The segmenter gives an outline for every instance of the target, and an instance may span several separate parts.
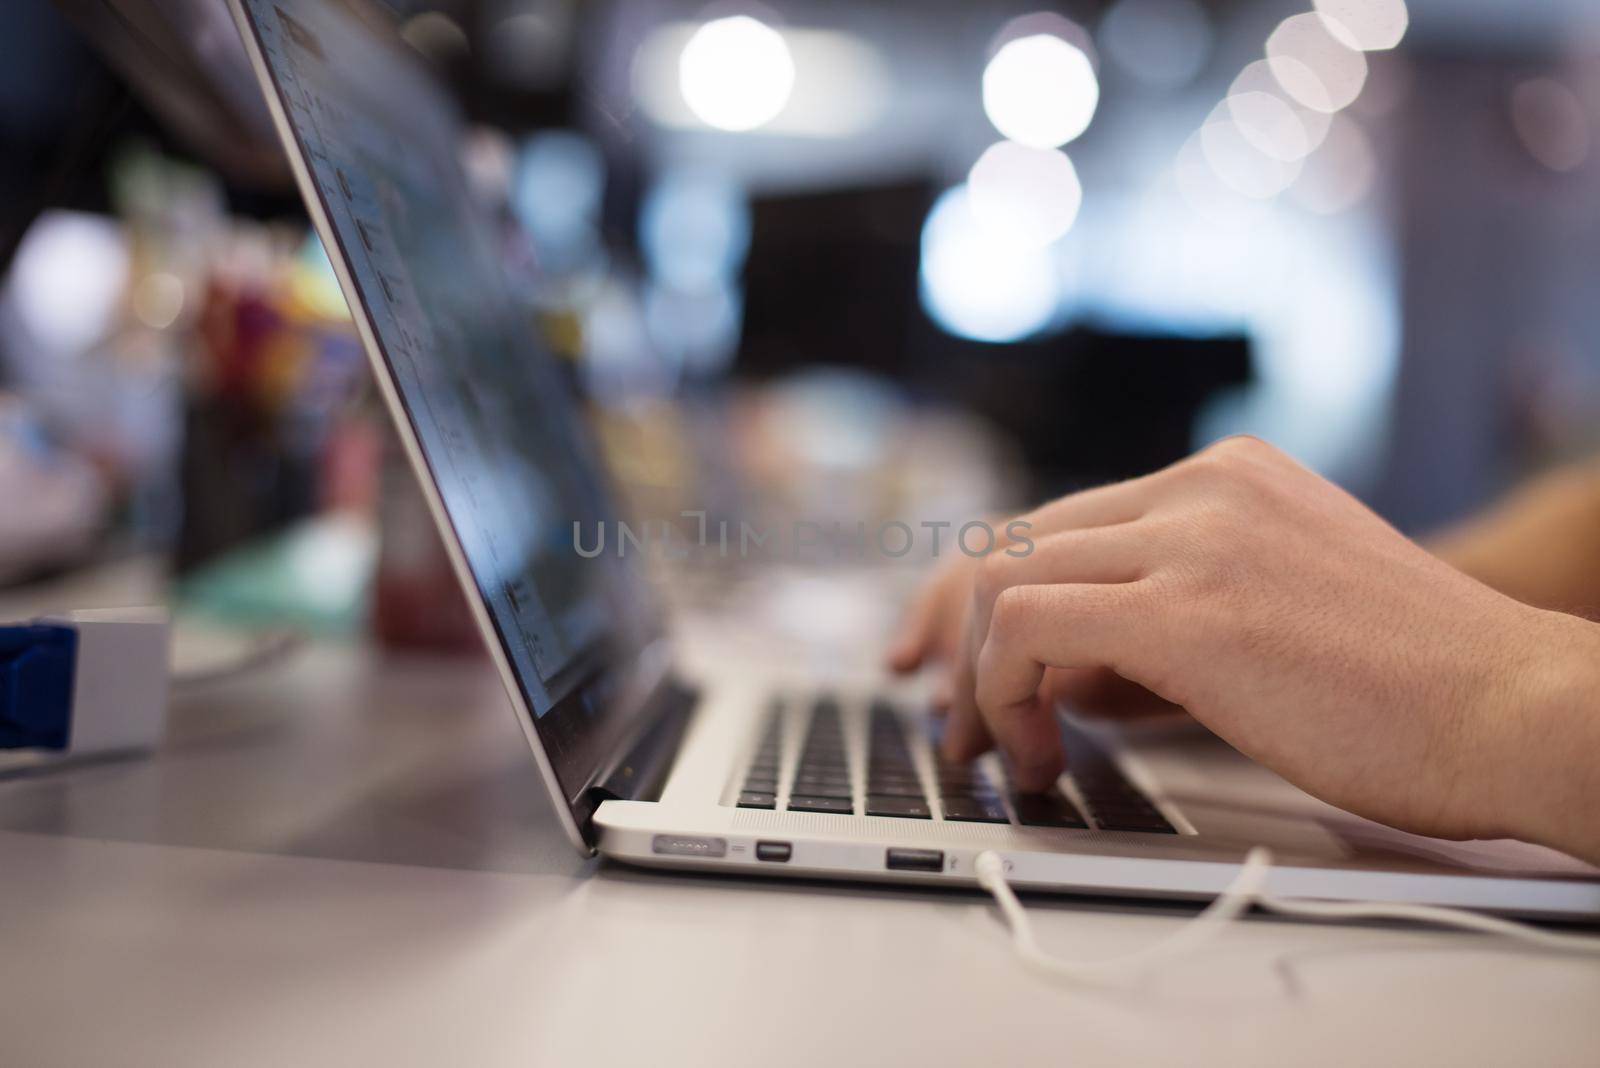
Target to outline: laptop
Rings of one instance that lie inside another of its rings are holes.
[[[457,160],[463,129],[446,96],[386,26],[329,0],[230,0],[251,62],[310,214],[333,263],[383,394],[560,819],[575,848],[632,864],[749,875],[973,886],[975,857],[997,851],[1017,888],[1122,897],[1207,898],[1227,885],[1250,846],[1269,846],[1277,859],[1268,887],[1276,896],[1439,904],[1550,918],[1600,918],[1600,871],[1550,851],[1516,843],[1448,843],[1395,832],[1320,804],[1199,730],[1113,733],[1061,716],[1070,768],[1046,794],[1017,794],[996,756],[962,767],[942,762],[918,704],[867,685],[811,690],[765,677],[762,665],[783,663],[787,649],[703,658],[691,679],[673,646],[656,593],[628,556],[575,552],[574,522],[589,530],[616,517],[606,475],[564,368],[540,346],[501,266],[492,224],[473,197]]]

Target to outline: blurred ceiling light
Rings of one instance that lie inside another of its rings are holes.
[[[991,58],[1005,45],[1013,41],[1036,36],[1051,36],[1061,39],[1081,51],[1089,59],[1091,67],[1097,69],[1099,65],[1093,37],[1085,28],[1064,15],[1054,11],[1037,11],[1013,18],[1006,22],[990,41],[986,54]]]
[[[1259,91],[1249,91],[1230,95],[1213,118],[1229,118],[1250,145],[1274,160],[1290,162],[1304,159],[1313,149],[1306,131],[1292,106],[1276,95]]]
[[[1200,148],[1205,160],[1218,179],[1231,190],[1249,199],[1268,200],[1277,196],[1292,185],[1302,170],[1302,161],[1274,158],[1261,151],[1227,115],[1227,108],[1225,104],[1216,110],[1198,134]]]
[[[1082,206],[1083,189],[1074,165],[1061,150],[1034,148],[1011,141],[1001,141],[987,149],[972,167],[967,183],[969,208],[978,221],[998,239],[1021,247],[1044,247],[1070,232]]]
[[[1513,91],[1511,97],[1511,116],[1516,133],[1525,148],[1541,165],[1556,173],[1569,173],[1578,169],[1588,160],[1592,147],[1591,122],[1582,102],[1570,88],[1552,79],[1540,78],[1520,83]]]
[[[608,277],[601,283],[589,304],[582,310],[584,347],[581,372],[591,393],[606,406],[621,406],[631,398],[664,394],[675,385],[680,368],[666,363],[652,346],[643,306],[635,287],[630,280],[619,277]]]
[[[459,23],[444,13],[437,11],[425,11],[407,19],[399,29],[400,37],[434,64],[443,65],[454,63],[469,53],[469,44],[467,35]]]
[[[1363,51],[1381,51],[1395,48],[1404,37],[1409,26],[1409,14],[1405,0],[1315,0],[1315,10],[1333,34],[1350,47]]]
[[[1241,130],[1255,142],[1259,138],[1269,142],[1275,110],[1251,97],[1237,110],[1231,105],[1234,99],[1256,94],[1263,94],[1281,100],[1289,109],[1302,137],[1290,133],[1278,141],[1276,153],[1264,145],[1257,145],[1270,155],[1290,161],[1315,151],[1325,137],[1332,119],[1330,114],[1305,108],[1288,99],[1266,60],[1258,60],[1246,66],[1229,88],[1230,116],[1241,124]],[[1305,149],[1297,155],[1285,150],[1298,150],[1302,140]],[[1276,113],[1276,123],[1284,123],[1282,113]]]
[[[782,34],[792,66],[793,84],[787,103],[767,122],[749,131],[757,134],[808,137],[843,137],[871,127],[882,114],[888,95],[889,79],[883,57],[867,42],[843,32],[786,27]],[[687,100],[680,61],[702,26],[692,23],[671,23],[657,28],[641,43],[633,64],[633,90],[636,99],[652,122],[668,128],[705,128],[709,124]]]
[[[1366,82],[1368,67],[1364,55],[1343,42],[1330,31],[1324,19],[1312,12],[1292,17],[1281,23],[1268,40],[1266,50],[1271,70],[1290,97],[1307,108],[1328,113],[1340,111],[1356,100]]]
[[[152,329],[163,330],[169,327],[177,320],[183,309],[185,300],[185,288],[182,281],[174,275],[166,272],[152,272],[141,279],[132,291],[130,305],[136,317]]]
[[[739,15],[712,20],[699,27],[684,47],[679,60],[679,88],[688,107],[708,126],[734,132],[755,129],[773,120],[789,102],[795,83],[795,64],[788,45],[778,31],[749,15]]]
[[[646,194],[640,212],[639,241],[652,276],[681,291],[705,291],[736,279],[749,248],[751,223],[748,203],[742,193],[729,182],[704,173],[674,172],[659,179]]]
[[[484,37],[485,63],[494,78],[506,84],[529,90],[553,88],[565,77],[569,66],[572,13],[570,0],[522,0],[506,6],[506,12]]]
[[[949,332],[967,338],[991,342],[1014,342],[1044,330],[1054,320],[1060,301],[1056,262],[1047,249],[1019,246],[996,237],[973,213],[965,185],[948,190],[934,204],[922,230],[920,282],[923,306],[936,323]]]
[[[644,304],[644,321],[651,340],[663,356],[684,370],[699,374],[712,374],[725,370],[735,355],[739,339],[742,308],[737,286],[729,282],[703,291],[687,292],[656,282],[646,285]]]
[[[1368,197],[1374,187],[1377,175],[1377,161],[1370,140],[1360,125],[1348,116],[1335,116],[1323,146],[1308,160],[1304,171],[1290,192],[1294,201],[1307,210],[1319,215],[1336,215],[1352,209]]]
[[[987,116],[1000,133],[1013,141],[1039,148],[1055,148],[1076,139],[1087,129],[1097,109],[1100,90],[1097,76],[1088,55],[1079,47],[1054,34],[1045,33],[1013,39],[999,48],[984,70],[982,83],[983,103]]]
[[[68,356],[78,355],[109,334],[128,281],[129,255],[123,232],[110,218],[86,213],[51,210],[41,215],[28,229],[11,265],[5,294],[33,343]]]
[[[546,270],[567,271],[587,260],[597,247],[600,210],[605,181],[604,165],[599,149],[584,135],[568,130],[549,130],[533,135],[525,142],[517,161],[510,196],[512,209],[530,235]]]
[[[1190,84],[1202,71],[1211,53],[1214,38],[1206,10],[1193,0],[1120,0],[1105,17],[1098,30],[1103,48],[1119,66],[1138,81],[1157,89],[1174,90]]]

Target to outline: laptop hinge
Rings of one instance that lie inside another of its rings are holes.
[[[669,674],[662,682],[652,701],[657,707],[650,713],[650,723],[616,764],[603,775],[598,783],[589,789],[589,813],[604,800],[654,801],[659,799],[676,759],[699,694],[697,690]]]

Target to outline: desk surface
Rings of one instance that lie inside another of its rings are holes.
[[[655,874],[578,857],[558,831],[498,684],[486,664],[386,658],[367,650],[322,644],[267,672],[179,697],[168,747],[154,760],[88,766],[0,782],[0,1062],[8,1065],[621,1064],[733,1065],[1135,1063],[1600,1064],[1600,965],[1537,955],[1470,936],[1368,927],[1337,929],[1255,919],[1135,988],[1112,991],[1051,987],[1016,966],[993,908],[978,894]],[[1122,953],[1168,933],[1188,912],[1156,906],[1034,901],[1040,938],[1057,951],[1090,957]]]

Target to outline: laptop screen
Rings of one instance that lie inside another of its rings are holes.
[[[327,0],[241,0],[310,182],[307,205],[324,216],[329,254],[342,269],[354,315],[364,319],[426,472],[487,619],[566,800],[578,800],[631,729],[628,695],[648,686],[644,669],[656,667],[660,616],[631,562],[609,554],[590,559],[577,552],[574,523],[591,532],[614,517],[601,466],[564,369],[542,346],[499,261],[492,224],[472,196],[459,163],[461,127],[452,107],[418,64],[384,33],[361,23]]]

